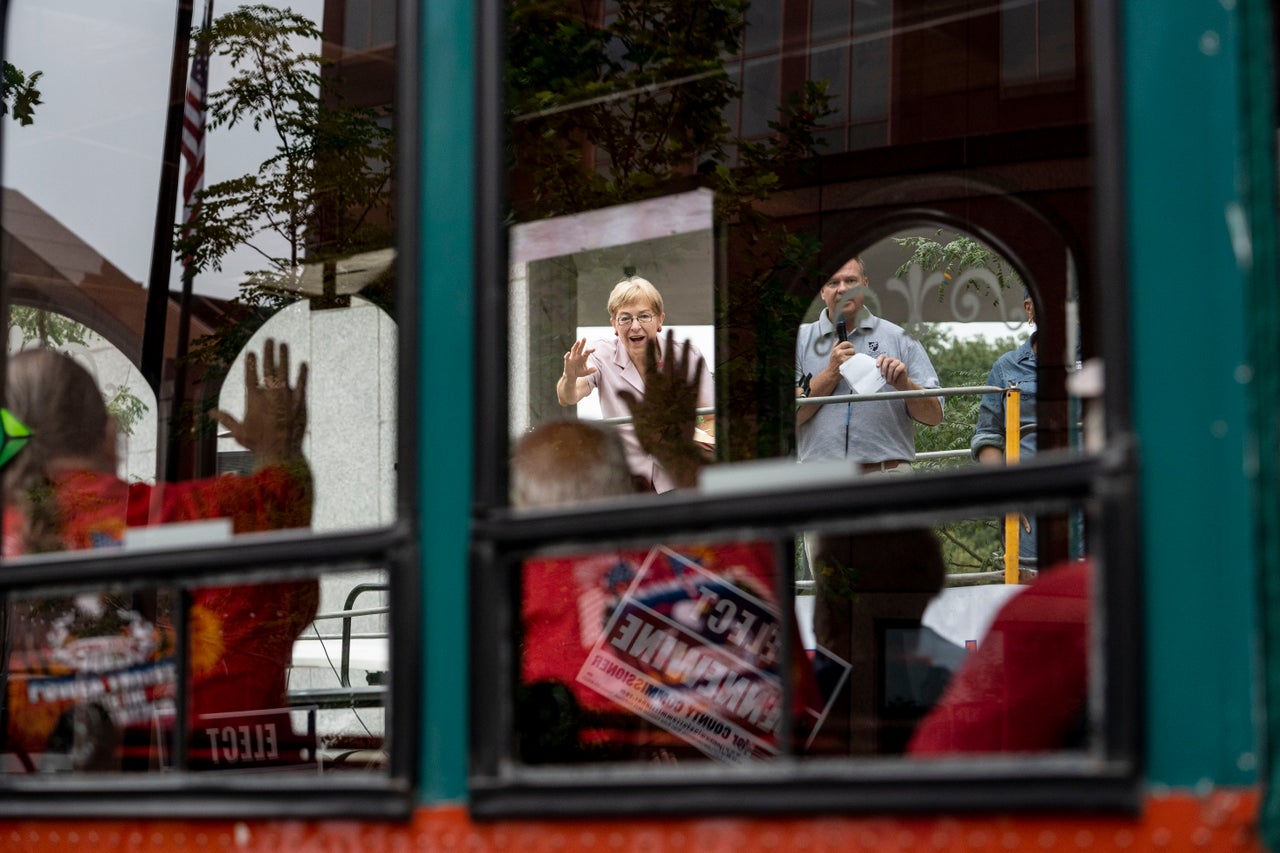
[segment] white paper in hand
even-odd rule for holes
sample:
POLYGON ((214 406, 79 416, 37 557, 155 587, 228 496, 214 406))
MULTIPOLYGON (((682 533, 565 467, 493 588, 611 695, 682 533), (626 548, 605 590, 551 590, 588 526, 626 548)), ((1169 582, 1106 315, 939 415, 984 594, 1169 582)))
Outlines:
POLYGON ((878 367, 874 358, 862 353, 857 353, 841 364, 840 371, 842 375, 852 388, 854 393, 859 395, 876 393, 885 384, 885 380, 878 367))

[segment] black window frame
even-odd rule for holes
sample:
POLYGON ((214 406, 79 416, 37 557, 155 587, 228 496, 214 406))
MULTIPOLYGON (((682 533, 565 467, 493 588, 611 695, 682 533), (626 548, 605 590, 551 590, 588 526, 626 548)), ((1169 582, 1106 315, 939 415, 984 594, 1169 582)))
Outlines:
MULTIPOLYGON (((480 172, 486 183, 478 194, 476 470, 471 579, 471 813, 478 818, 632 815, 754 814, 896 811, 1138 811, 1141 799, 1141 631, 1136 455, 1128 399, 1129 362, 1123 343, 1127 338, 1128 296, 1121 287, 1107 291, 1106 310, 1084 319, 1095 324, 1106 363, 1106 446, 1101 454, 1058 461, 1034 460, 1001 472, 975 470, 844 486, 723 497, 689 494, 560 512, 515 513, 507 505, 507 342, 486 332, 507 325, 505 198, 501 191, 503 130, 502 3, 482 0, 479 9, 481 84, 477 103, 481 130, 480 172), (781 760, 746 767, 615 765, 600 773, 586 766, 528 767, 509 760, 515 667, 512 634, 520 616, 514 573, 521 557, 544 545, 578 546, 734 531, 821 526, 835 500, 848 509, 845 516, 901 522, 927 511, 958 507, 947 494, 964 493, 962 508, 1009 507, 1026 498, 1083 502, 1094 516, 1108 518, 1104 533, 1089 549, 1104 568, 1094 585, 1095 631, 1105 641, 1095 652, 1106 676, 1093 698, 1104 707, 1090 752, 1039 756, 994 757, 927 763, 891 759, 781 760)), ((1095 202, 1096 282, 1126 282, 1118 3, 1100 0, 1091 4, 1089 25, 1094 61, 1090 93, 1095 112, 1091 130, 1097 192, 1111 195, 1095 202)))
MULTIPOLYGON (((387 772, 375 774, 272 773, 263 775, 192 772, 154 773, 90 773, 53 776, 0 776, 0 817, 205 818, 321 818, 336 814, 369 819, 406 819, 416 806, 421 631, 416 609, 421 598, 419 542, 418 436, 410 414, 418 410, 418 386, 413 366, 419 362, 418 225, 420 207, 421 11, 415 2, 396 3, 397 53, 396 87, 398 180, 396 193, 397 401, 395 521, 385 527, 334 534, 290 531, 256 535, 201 548, 118 551, 104 557, 97 553, 70 553, 53 560, 38 557, 4 561, 0 568, 0 600, 31 590, 90 588, 136 589, 161 586, 187 589, 210 584, 265 581, 288 576, 322 577, 326 572, 353 568, 385 570, 396 593, 390 597, 390 685, 386 713, 387 772)), ((9 3, 0 6, 0 44, 4 43, 9 3)), ((0 309, 8 310, 8 298, 0 284, 0 309)), ((179 681, 177 701, 186 696, 186 687, 179 681)))

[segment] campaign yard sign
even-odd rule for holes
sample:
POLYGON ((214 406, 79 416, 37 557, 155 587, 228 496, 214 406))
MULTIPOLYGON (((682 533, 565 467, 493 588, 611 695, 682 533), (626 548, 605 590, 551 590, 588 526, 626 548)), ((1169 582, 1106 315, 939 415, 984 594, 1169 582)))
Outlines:
POLYGON ((779 666, 783 627, 777 608, 746 584, 708 571, 670 548, 653 548, 615 608, 577 675, 579 682, 655 725, 679 737, 712 758, 727 761, 770 757, 778 752, 783 721, 783 691, 779 666))

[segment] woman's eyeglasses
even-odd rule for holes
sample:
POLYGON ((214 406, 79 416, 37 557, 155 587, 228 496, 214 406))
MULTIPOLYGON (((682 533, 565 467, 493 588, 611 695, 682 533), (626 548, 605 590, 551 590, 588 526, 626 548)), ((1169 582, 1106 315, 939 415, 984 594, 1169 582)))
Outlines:
POLYGON ((631 326, 634 322, 638 322, 642 325, 647 325, 653 322, 656 318, 656 314, 646 312, 633 316, 626 314, 616 316, 614 321, 617 326, 625 328, 631 326))

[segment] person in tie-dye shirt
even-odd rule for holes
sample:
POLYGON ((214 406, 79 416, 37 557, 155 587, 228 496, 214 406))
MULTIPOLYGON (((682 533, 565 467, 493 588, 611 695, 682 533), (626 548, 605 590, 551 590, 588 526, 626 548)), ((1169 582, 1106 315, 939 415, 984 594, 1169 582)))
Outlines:
MULTIPOLYGON (((256 470, 251 476, 232 475, 172 484, 127 483, 116 476, 116 426, 91 375, 69 356, 46 348, 24 351, 8 359, 6 408, 32 431, 30 439, 5 469, 4 556, 120 547, 129 528, 227 517, 236 533, 310 526, 312 499, 311 474, 301 446, 306 427, 306 364, 300 367, 296 385, 290 385, 288 346, 266 342, 261 382, 256 353, 246 358, 246 409, 242 420, 220 411, 214 415, 233 437, 255 454, 256 470)), ((152 614, 138 613, 127 596, 106 592, 72 599, 52 597, 10 607, 16 656, 11 660, 9 688, 10 744, 30 755, 57 749, 58 733, 70 714, 83 727, 85 705, 93 705, 95 743, 85 753, 94 769, 119 769, 125 730, 146 724, 146 715, 172 708, 174 650, 172 595, 152 614), (130 688, 75 702, 72 688, 78 683, 129 684, 130 688)), ((286 676, 295 639, 317 613, 319 592, 316 580, 289 580, 261 584, 196 588, 190 591, 190 709, 195 726, 204 714, 257 712, 286 705, 286 676)))

